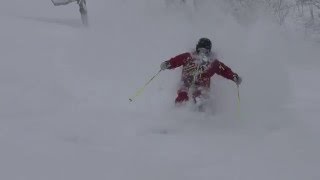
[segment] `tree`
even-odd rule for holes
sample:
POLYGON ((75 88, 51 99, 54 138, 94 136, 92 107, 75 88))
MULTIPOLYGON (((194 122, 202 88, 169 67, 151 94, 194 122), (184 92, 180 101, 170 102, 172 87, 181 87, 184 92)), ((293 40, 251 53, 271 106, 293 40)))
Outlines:
POLYGON ((86 26, 88 26, 88 15, 87 11, 86 0, 51 0, 54 5, 56 6, 65 5, 69 4, 73 2, 77 2, 78 6, 79 4, 79 9, 81 17, 82 23, 86 26))

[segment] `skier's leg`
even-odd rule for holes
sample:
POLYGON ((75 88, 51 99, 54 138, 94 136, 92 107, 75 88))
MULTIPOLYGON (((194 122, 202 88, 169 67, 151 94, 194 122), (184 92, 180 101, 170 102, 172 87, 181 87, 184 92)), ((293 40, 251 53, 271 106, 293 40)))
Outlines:
POLYGON ((189 88, 188 83, 186 83, 187 81, 186 80, 182 78, 182 79, 179 90, 177 92, 178 96, 176 97, 175 102, 176 105, 181 104, 188 101, 189 99, 188 94, 189 88))
POLYGON ((207 99, 209 95, 209 92, 208 94, 210 87, 210 79, 204 79, 206 80, 202 80, 201 83, 199 83, 195 84, 195 87, 193 93, 192 91, 192 96, 195 103, 197 103, 197 99, 201 98, 202 99, 207 99))
POLYGON ((187 91, 180 90, 179 89, 177 93, 178 95, 175 100, 175 104, 177 105, 188 101, 189 100, 188 93, 187 91))
POLYGON ((192 93, 193 102, 194 102, 197 107, 198 107, 199 111, 205 111, 205 107, 210 99, 209 93, 210 89, 210 80, 206 81, 203 81, 203 83, 199 84, 196 85, 195 89, 192 93))
POLYGON ((198 88, 193 92, 192 97, 193 101, 195 105, 199 111, 204 112, 206 108, 208 101, 209 101, 208 90, 201 87, 198 88))

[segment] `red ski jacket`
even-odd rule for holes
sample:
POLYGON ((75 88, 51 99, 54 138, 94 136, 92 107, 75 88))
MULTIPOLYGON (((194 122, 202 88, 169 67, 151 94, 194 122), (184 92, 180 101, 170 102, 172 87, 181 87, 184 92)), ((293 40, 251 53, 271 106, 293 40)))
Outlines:
POLYGON ((221 62, 216 58, 214 54, 211 53, 208 57, 207 61, 199 60, 200 59, 198 54, 194 52, 190 53, 191 52, 187 52, 179 55, 168 60, 169 64, 168 70, 169 69, 173 69, 182 66, 182 80, 184 84, 188 86, 193 82, 197 85, 201 86, 210 87, 210 78, 215 74, 217 74, 223 76, 223 77, 228 79, 233 80, 234 76, 237 76, 237 74, 233 72, 230 68, 221 62), (193 79, 196 75, 196 79, 194 82, 193 79))

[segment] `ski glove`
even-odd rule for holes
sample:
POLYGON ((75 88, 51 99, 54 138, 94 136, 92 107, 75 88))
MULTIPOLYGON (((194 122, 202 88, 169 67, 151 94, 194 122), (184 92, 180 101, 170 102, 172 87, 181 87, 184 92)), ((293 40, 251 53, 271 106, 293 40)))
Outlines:
POLYGON ((170 66, 170 65, 169 61, 164 61, 163 64, 162 62, 160 66, 161 70, 165 70, 169 68, 170 66))
POLYGON ((242 79, 239 75, 238 77, 238 74, 234 74, 233 77, 233 81, 238 85, 240 85, 242 81, 242 79))

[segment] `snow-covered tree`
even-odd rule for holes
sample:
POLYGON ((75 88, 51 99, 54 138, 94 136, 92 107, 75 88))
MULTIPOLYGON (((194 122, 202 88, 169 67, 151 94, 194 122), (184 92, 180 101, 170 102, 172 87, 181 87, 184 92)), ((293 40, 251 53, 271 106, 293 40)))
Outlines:
POLYGON ((86 26, 88 26, 88 18, 87 11, 86 0, 51 0, 54 5, 56 6, 65 5, 69 4, 73 2, 77 2, 78 6, 79 4, 79 9, 81 16, 82 23, 86 26))

